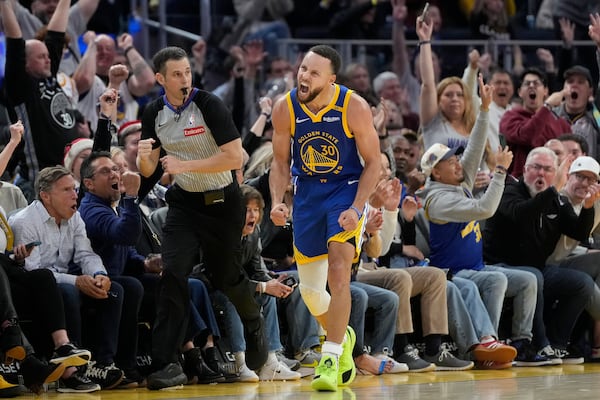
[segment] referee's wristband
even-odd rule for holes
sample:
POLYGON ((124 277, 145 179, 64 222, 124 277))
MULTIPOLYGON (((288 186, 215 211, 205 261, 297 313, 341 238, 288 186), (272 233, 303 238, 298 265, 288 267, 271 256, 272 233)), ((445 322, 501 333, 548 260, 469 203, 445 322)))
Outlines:
POLYGON ((354 206, 350 206, 350 209, 355 211, 357 214, 358 215, 358 219, 360 219, 362 217, 362 213, 358 208, 354 206))

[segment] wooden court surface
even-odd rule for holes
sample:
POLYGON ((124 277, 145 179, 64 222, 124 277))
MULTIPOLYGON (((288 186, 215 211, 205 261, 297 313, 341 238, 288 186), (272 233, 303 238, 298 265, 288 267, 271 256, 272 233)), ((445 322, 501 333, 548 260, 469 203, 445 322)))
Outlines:
MULTIPOLYGON (((146 389, 118 390, 104 391, 88 394, 59 394, 52 390, 36 398, 42 399, 87 400, 143 400, 166 399, 227 399, 252 400, 256 399, 281 400, 385 400, 461 399, 496 400, 512 399, 541 400, 600 399, 600 364, 589 364, 528 368, 515 368, 498 371, 483 371, 410 373, 376 376, 358 376, 351 386, 337 392, 314 392, 310 387, 311 376, 292 382, 274 382, 191 385, 178 390, 150 391, 146 389)), ((32 394, 20 396, 33 398, 32 394)))

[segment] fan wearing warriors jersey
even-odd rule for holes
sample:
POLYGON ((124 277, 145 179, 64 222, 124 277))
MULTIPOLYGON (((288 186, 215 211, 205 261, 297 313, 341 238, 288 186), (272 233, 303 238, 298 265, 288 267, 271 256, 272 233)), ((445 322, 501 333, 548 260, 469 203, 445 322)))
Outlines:
POLYGON ((294 252, 298 267, 301 294, 310 311, 327 330, 327 339, 322 348, 322 357, 311 386, 316 390, 335 391, 337 386, 350 383, 356 374, 352 355, 356 335, 348 325, 350 309, 350 283, 351 265, 358 257, 365 218, 366 202, 374 189, 380 173, 380 160, 378 138, 369 106, 362 98, 346 88, 334 83, 341 63, 339 54, 329 46, 319 45, 311 48, 302 61, 298 74, 298 86, 277 102, 273 108, 272 119, 274 128, 273 143, 274 158, 270 175, 272 205, 271 216, 274 224, 283 226, 287 221, 290 212, 282 200, 290 178, 290 159, 295 187, 293 215, 294 233, 294 252), (326 290, 327 284, 331 295, 326 290))
POLYGON ((179 47, 168 47, 156 53, 153 59, 157 82, 164 88, 166 94, 147 105, 142 120, 142 137, 138 144, 137 164, 141 174, 147 177, 153 173, 160 162, 164 171, 174 176, 174 184, 165 195, 169 208, 164 229, 162 253, 164 268, 159 285, 157 315, 153 333, 153 346, 152 355, 154 372, 148 378, 148 387, 155 390, 182 384, 188 381, 178 361, 178 350, 182 342, 189 313, 189 299, 187 279, 194 265, 199 264, 201 249, 213 286, 228 295, 243 320, 247 345, 246 352, 246 363, 250 369, 259 369, 267 359, 267 350, 264 335, 264 322, 254 295, 257 283, 251 283, 242 271, 240 238, 245 220, 244 206, 238 185, 232 171, 242 167, 242 151, 241 140, 230 113, 223 103, 211 93, 191 87, 192 83, 191 67, 186 52, 179 47), (161 148, 167 155, 160 158, 161 148))

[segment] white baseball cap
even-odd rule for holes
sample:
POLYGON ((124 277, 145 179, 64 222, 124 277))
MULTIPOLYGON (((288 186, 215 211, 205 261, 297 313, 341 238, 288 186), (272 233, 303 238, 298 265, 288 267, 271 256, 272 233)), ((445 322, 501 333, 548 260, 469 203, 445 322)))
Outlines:
POLYGON ((600 180, 600 165, 594 158, 587 156, 580 156, 572 162, 569 170, 569 174, 573 174, 573 173, 585 171, 587 172, 591 172, 595 174, 596 178, 600 180))
POLYGON ((425 152, 421 159, 421 168, 423 173, 427 176, 431 175, 432 170, 439 162, 447 159, 456 154, 461 154, 464 149, 462 146, 455 148, 450 148, 443 144, 439 143, 435 143, 425 152))

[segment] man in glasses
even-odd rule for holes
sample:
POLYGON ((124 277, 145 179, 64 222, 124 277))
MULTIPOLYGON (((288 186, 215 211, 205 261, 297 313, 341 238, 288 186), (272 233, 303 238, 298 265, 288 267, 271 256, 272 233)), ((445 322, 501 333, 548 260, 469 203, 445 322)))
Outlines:
POLYGON ((507 183, 499 206, 494 216, 487 221, 484 232, 484 257, 487 262, 530 271, 536 275, 538 283, 538 295, 533 324, 533 342, 540 354, 551 359, 561 358, 562 363, 575 364, 584 361, 568 343, 575 323, 590 300, 594 290, 594 283, 588 274, 572 269, 562 268, 547 262, 562 234, 580 241, 587 241, 594 222, 594 203, 600 196, 600 191, 594 186, 588 186, 590 196, 582 196, 580 210, 577 214, 567 199, 559 195, 567 180, 566 168, 570 167, 572 181, 578 179, 576 173, 583 176, 577 160, 571 164, 568 158, 559 169, 556 155, 551 149, 539 147, 532 150, 526 157, 523 176, 519 181, 507 183))
MULTIPOLYGON (((547 262, 556 265, 581 271, 592 277, 596 283, 591 301, 585 308, 595 321, 591 357, 593 361, 600 361, 600 252, 590 250, 598 247, 600 243, 594 239, 600 239, 600 204, 597 200, 594 204, 594 221, 591 235, 588 241, 580 242, 563 234, 559 240, 554 251, 547 262)), ((583 156, 576 159, 571 166, 567 181, 561 193, 565 195, 573 206, 576 213, 580 213, 587 197, 594 198, 600 189, 599 179, 600 175, 600 165, 593 157, 583 156)))
MULTIPOLYGON (((96 313, 94 317, 85 320, 85 324, 95 333, 93 342, 93 359, 85 371, 85 376, 81 370, 76 374, 76 380, 60 381, 58 391, 77 392, 98 390, 98 385, 103 389, 110 389, 118 386, 123 379, 123 371, 115 366, 114 359, 117 350, 119 326, 123 301, 123 287, 110 279, 100 257, 93 251, 86 233, 84 222, 77 211, 77 193, 75 189, 75 181, 70 171, 61 166, 43 168, 37 176, 35 184, 36 200, 27 207, 11 217, 9 222, 14 233, 16 243, 28 243, 36 241, 41 242, 25 260, 24 269, 31 270, 46 268, 52 271, 62 295, 64 304, 67 330, 70 338, 77 343, 82 343, 82 329, 84 317, 93 309, 96 313), (90 384, 90 380, 97 385, 90 384)), ((99 176, 105 174, 104 170, 99 176)))
POLYGON ((512 109, 506 112, 500 121, 499 131, 505 138, 507 143, 514 155, 514 159, 509 171, 514 177, 520 177, 523 173, 523 168, 528 152, 536 147, 542 146, 549 140, 557 137, 561 134, 571 131, 569 123, 564 119, 557 116, 552 110, 561 103, 563 96, 563 91, 552 93, 549 97, 546 75, 538 69, 528 69, 521 75, 521 84, 517 92, 523 102, 523 106, 512 109))

